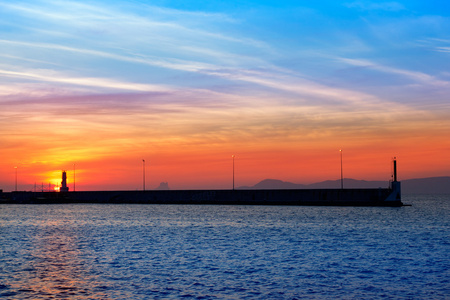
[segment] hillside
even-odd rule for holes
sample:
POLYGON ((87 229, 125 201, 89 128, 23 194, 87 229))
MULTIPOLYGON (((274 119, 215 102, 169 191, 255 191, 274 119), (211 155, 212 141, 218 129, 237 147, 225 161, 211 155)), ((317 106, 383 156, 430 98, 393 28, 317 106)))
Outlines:
MULTIPOLYGON (((450 194, 450 176, 446 176, 444 177, 435 177, 414 179, 402 180, 402 193, 407 194, 450 194)), ((265 179, 251 187, 245 186, 238 189, 320 189, 341 188, 341 180, 330 180, 306 185, 287 182, 275 179, 265 179)), ((369 181, 344 178, 344 188, 385 188, 389 186, 389 181, 369 181)))

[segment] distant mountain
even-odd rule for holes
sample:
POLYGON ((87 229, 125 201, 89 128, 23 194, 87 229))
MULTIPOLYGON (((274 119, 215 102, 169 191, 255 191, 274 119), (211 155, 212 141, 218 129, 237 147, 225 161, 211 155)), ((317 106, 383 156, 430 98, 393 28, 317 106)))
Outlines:
MULTIPOLYGON (((387 181, 373 181, 357 180, 348 178, 344 178, 343 183, 344 188, 385 188, 389 187, 389 182, 387 181)), ((339 180, 333 180, 335 181, 327 180, 329 181, 325 181, 308 185, 307 188, 315 189, 318 188, 318 189, 323 188, 340 188, 341 186, 341 181, 339 180)))
MULTIPOLYGON (((239 189, 332 189, 341 187, 341 180, 330 180, 307 185, 301 184, 297 184, 274 179, 266 179, 250 187, 246 186, 242 187, 239 187, 239 189)), ((344 181, 344 188, 369 188, 388 187, 389 182, 379 181, 369 181, 349 179, 345 178, 344 181)))
POLYGON ((265 179, 257 184, 252 188, 257 189, 296 189, 305 188, 305 185, 292 183, 274 179, 265 179))
POLYGON ((435 177, 415 179, 406 180, 402 181, 402 192, 412 194, 450 194, 450 175, 445 177, 435 177))
MULTIPOLYGON (((402 183, 402 193, 407 194, 450 194, 450 176, 445 177, 437 177, 403 180, 402 183)), ((253 186, 249 187, 247 186, 239 187, 239 189, 332 189, 341 187, 341 180, 330 180, 307 185, 301 184, 297 184, 274 179, 265 179, 253 186)), ((344 188, 386 188, 390 185, 388 181, 369 181, 344 178, 344 188)))

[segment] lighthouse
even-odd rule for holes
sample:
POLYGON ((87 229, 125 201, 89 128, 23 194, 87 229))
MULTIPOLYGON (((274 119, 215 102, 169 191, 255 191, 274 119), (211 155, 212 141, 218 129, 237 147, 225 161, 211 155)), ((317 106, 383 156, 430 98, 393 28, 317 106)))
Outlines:
POLYGON ((69 191, 69 187, 67 185, 67 176, 66 171, 62 171, 62 180, 61 185, 60 192, 67 192, 69 191))

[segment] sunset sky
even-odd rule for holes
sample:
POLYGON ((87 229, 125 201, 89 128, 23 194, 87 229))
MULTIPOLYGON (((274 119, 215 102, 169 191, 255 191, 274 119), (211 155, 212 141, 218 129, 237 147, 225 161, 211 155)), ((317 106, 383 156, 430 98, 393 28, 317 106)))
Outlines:
POLYGON ((143 187, 143 158, 145 162, 147 188, 152 189, 167 181, 171 189, 232 188, 232 155, 235 155, 235 186, 254 185, 266 177, 304 184, 340 178, 340 148, 343 154, 344 177, 368 180, 390 180, 392 157, 398 157, 399 179, 450 176, 450 1, 433 0, 373 1, 217 1, 143 1, 56 1, 0 1, 0 190, 15 190, 16 171, 18 190, 32 190, 35 186, 60 184, 62 170, 67 170, 69 188, 73 190, 73 174, 75 166, 76 190, 135 190, 143 187))

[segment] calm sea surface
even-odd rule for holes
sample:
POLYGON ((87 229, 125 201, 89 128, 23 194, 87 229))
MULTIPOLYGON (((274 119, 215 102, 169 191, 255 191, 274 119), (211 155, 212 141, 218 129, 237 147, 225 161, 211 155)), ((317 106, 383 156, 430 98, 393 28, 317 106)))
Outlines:
POLYGON ((0 297, 12 299, 39 299, 60 298, 83 299, 322 299, 338 298, 345 299, 450 299, 450 196, 404 196, 404 202, 414 206, 397 208, 367 207, 303 207, 247 206, 125 205, 0 205, 0 297))

